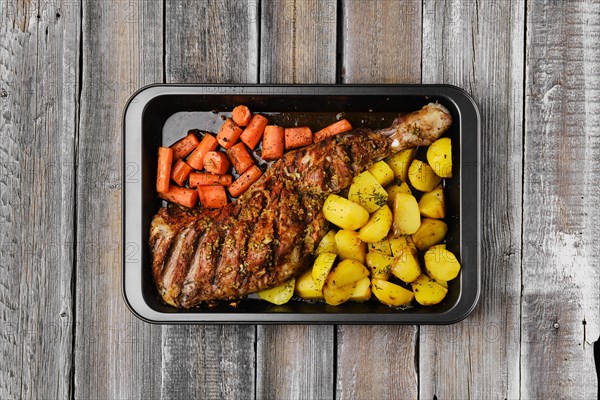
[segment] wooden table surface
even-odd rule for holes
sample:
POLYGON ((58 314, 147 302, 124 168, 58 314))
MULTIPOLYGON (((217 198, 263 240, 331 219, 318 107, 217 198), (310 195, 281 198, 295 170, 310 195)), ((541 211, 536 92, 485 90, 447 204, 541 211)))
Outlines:
POLYGON ((0 398, 203 399, 301 398, 385 399, 596 398, 599 385, 593 350, 600 333, 600 218, 597 208, 600 189, 600 1, 484 0, 283 0, 0 0, 0 398), (121 297, 121 145, 121 117, 126 100, 137 88, 154 82, 223 83, 449 83, 464 87, 477 101, 482 115, 482 295, 478 308, 467 320, 451 326, 164 326, 145 324, 130 313, 121 297))

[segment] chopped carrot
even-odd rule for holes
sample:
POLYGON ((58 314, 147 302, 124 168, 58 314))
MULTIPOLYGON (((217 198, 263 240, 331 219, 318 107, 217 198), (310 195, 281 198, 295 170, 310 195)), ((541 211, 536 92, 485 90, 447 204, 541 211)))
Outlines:
POLYGON ((223 186, 198 186, 197 190, 200 200, 202 204, 205 208, 221 208, 227 205, 227 197, 226 192, 223 186))
POLYGON ((220 145, 226 149, 230 148, 237 142, 240 137, 242 133, 242 129, 231 119, 228 117, 221 127, 217 135, 217 140, 220 145))
POLYGON ((204 163, 204 159, 207 153, 214 150, 218 147, 218 143, 216 139, 211 135, 207 133, 202 140, 198 145, 195 150, 191 153, 187 160, 187 164, 194 169, 199 170, 203 169, 204 163))
POLYGON ((243 193, 255 182, 261 177, 262 171, 255 165, 253 165, 243 174, 234 182, 229 187, 229 192, 232 197, 239 197, 243 193))
POLYGON ((207 172, 217 174, 225 174, 229 168, 231 164, 225 153, 221 152, 213 151, 209 151, 206 155, 204 159, 204 167, 207 172))
POLYGON ((243 127, 247 126, 250 121, 252 117, 252 114, 248 107, 244 105, 238 105, 233 109, 232 114, 232 119, 238 126, 243 127))
POLYGON ((237 173, 240 174, 244 173, 248 168, 254 165, 254 161, 243 143, 239 143, 227 150, 227 154, 237 173))
POLYGON ((156 188, 157 192, 161 193, 166 192, 169 188, 169 183, 172 165, 173 157, 173 149, 166 147, 159 147, 158 152, 158 166, 157 173, 156 188))
POLYGON ((193 170, 193 168, 189 166, 186 162, 181 159, 179 159, 175 164, 172 169, 171 174, 171 179, 179 185, 183 187, 186 180, 187 180, 190 174, 193 170))
POLYGON ((177 186, 171 184, 168 191, 158 195, 165 200, 188 207, 192 207, 195 206, 197 200, 198 194, 196 190, 177 186))
POLYGON ((294 127, 290 128, 285 128, 285 148, 286 150, 298 148, 306 146, 312 144, 313 138, 312 132, 309 127, 294 127))
POLYGON ((178 141, 170 146, 174 152, 174 159, 181 159, 185 158, 188 154, 194 150, 200 142, 196 135, 190 132, 188 135, 178 141))
POLYGON ((240 137, 243 142, 253 151, 257 145, 260 141, 262 137, 264 130, 268 123, 268 119, 261 115, 255 114, 252 118, 243 132, 240 137))
POLYGON ((262 147, 262 153, 261 155, 264 160, 269 161, 278 159, 282 157, 284 153, 284 128, 279 126, 274 125, 270 125, 265 127, 263 142, 262 147))
POLYGON ((206 186, 216 185, 223 186, 228 186, 232 184, 232 175, 219 175, 207 173, 198 172, 190 173, 189 180, 189 187, 206 186))
POLYGON ((348 120, 344 119, 336 122, 322 129, 314 134, 314 142, 316 143, 321 141, 331 136, 344 132, 352 130, 352 127, 348 120))

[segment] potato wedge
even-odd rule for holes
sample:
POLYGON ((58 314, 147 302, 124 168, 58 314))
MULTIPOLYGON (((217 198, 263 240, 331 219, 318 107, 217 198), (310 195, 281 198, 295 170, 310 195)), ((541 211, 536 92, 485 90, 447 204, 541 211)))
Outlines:
POLYGON ((342 261, 335 266, 329 275, 327 281, 331 278, 331 282, 328 284, 339 287, 348 285, 365 277, 368 277, 369 273, 368 269, 362 264, 354 260, 348 259, 342 261))
POLYGON ((392 307, 396 307, 408 305, 414 298, 414 294, 413 292, 393 283, 387 281, 376 279, 372 280, 371 288, 372 292, 378 300, 382 303, 392 307))
POLYGON ((360 302, 368 301, 371 297, 371 282, 369 278, 365 277, 355 283, 355 286, 350 296, 349 301, 360 302))
POLYGON ((369 167, 368 170, 373 175, 380 185, 385 187, 390 184, 394 181, 394 173, 388 164, 384 161, 379 161, 369 167))
POLYGON ((339 255, 341 260, 350 259, 355 260, 363 264, 365 263, 366 249, 366 244, 360 240, 358 232, 350 230, 339 230, 336 235, 335 239, 339 255))
POLYGON ((433 246, 428 249, 424 256, 426 270, 431 277, 437 280, 444 281, 448 281, 457 277, 460 271, 461 266, 455 255, 451 252, 445 249, 445 245, 436 245, 438 246, 433 246))
POLYGON ((426 217, 439 219, 445 217, 445 197, 443 189, 441 184, 434 189, 430 192, 423 194, 421 198, 418 203, 419 209, 422 216, 426 217))
POLYGON ((427 161, 435 173, 442 178, 448 178, 452 177, 452 150, 451 139, 447 137, 437 139, 437 140, 430 145, 427 151, 427 161))
POLYGON ((438 304, 444 299, 448 291, 447 289, 439 284, 433 279, 423 274, 411 284, 415 297, 416 301, 420 304, 425 306, 438 304))
POLYGON ((441 178, 437 175, 429 165, 419 160, 413 160, 409 168, 408 173, 408 178, 413 187, 418 190, 424 192, 430 192, 441 182, 441 178))
POLYGON ((363 242, 372 243, 381 241, 387 236, 392 225, 392 221, 393 217, 392 212, 387 205, 383 205, 371 215, 369 221, 359 230, 359 237, 363 242))
POLYGON ((406 249, 410 249, 410 251, 417 257, 418 251, 411 237, 407 235, 402 235, 400 236, 394 236, 389 238, 388 240, 393 257, 397 256, 406 249))
POLYGON ((375 211, 382 206, 386 204, 388 195, 386 191, 369 171, 365 171, 354 177, 354 178, 348 192, 348 200, 360 205, 370 213, 375 211))
POLYGON ((323 296, 326 303, 333 306, 336 306, 345 302, 349 300, 353 292, 357 285, 357 282, 354 282, 348 285, 340 287, 334 285, 330 283, 330 279, 329 276, 323 288, 323 296))
POLYGON ((338 232, 332 228, 323 238, 315 251, 316 254, 325 253, 331 253, 338 254, 337 247, 335 240, 335 234, 338 232))
POLYGON ((337 255, 333 253, 321 253, 316 258, 312 268, 312 276, 315 286, 318 291, 321 291, 324 285, 326 279, 332 268, 337 257, 337 255))
POLYGON ((338 195, 330 194, 325 201, 323 207, 323 213, 326 219, 332 223, 343 229, 354 230, 359 229, 369 221, 369 212, 359 205, 338 195))
POLYGON ((389 157, 385 160, 386 162, 394 172, 395 177, 403 182, 407 182, 407 176, 409 167, 414 157, 415 152, 417 148, 410 148, 401 151, 389 157))
POLYGON ((258 297, 269 302, 277 305, 281 305, 286 303, 290 300, 294 293, 295 283, 295 278, 293 278, 279 286, 264 290, 257 293, 258 297))
POLYGON ((373 252, 369 252, 366 256, 366 263, 371 273, 371 277, 374 279, 388 280, 390 276, 391 272, 391 267, 393 263, 394 259, 393 257, 383 254, 373 252))
POLYGON ((374 252, 379 253, 390 256, 392 255, 392 250, 391 252, 390 244, 387 238, 384 239, 378 242, 371 243, 367 243, 368 251, 369 252, 374 252))
POLYGON ((312 273, 312 269, 308 269, 296 278, 295 291, 294 291, 296 295, 306 300, 323 300, 323 295, 322 290, 318 290, 315 285, 313 280, 312 273))
POLYGON ((415 233, 418 229, 421 223, 421 219, 418 204, 414 196, 402 193, 399 193, 395 195, 393 218, 393 229, 395 235, 406 235, 415 233))
POLYGON ((444 221, 435 219, 425 218, 421 220, 421 225, 417 231, 412 235, 412 239, 417 248, 422 251, 427 249, 441 242, 444 238, 447 232, 447 226, 444 221))
POLYGON ((390 208, 393 209, 395 196, 398 193, 405 193, 411 195, 412 195, 412 193, 407 183, 403 182, 399 185, 392 185, 386 188, 386 190, 388 194, 388 199, 387 203, 390 208))
POLYGON ((391 267, 391 273, 393 274, 401 280, 406 283, 410 283, 417 279, 421 275, 421 271, 419 263, 417 258, 410 249, 406 249, 401 253, 395 257, 391 267))

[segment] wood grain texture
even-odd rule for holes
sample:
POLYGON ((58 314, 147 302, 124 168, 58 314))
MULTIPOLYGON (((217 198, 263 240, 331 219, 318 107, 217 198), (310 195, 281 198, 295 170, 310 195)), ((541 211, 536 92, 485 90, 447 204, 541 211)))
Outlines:
MULTIPOLYGON (((349 1, 343 3, 342 18, 342 81, 346 83, 419 83, 421 78, 421 1, 400 2, 378 1, 349 1), (402 54, 410 55, 409 61, 402 54)), ((417 343, 418 331, 416 326, 341 326, 337 328, 338 345, 337 350, 337 369, 336 397, 343 399, 377 399, 392 398, 413 399, 418 397, 417 343)))
MULTIPOLYGON (((165 30, 166 82, 195 83, 256 83, 258 71, 258 10, 254 1, 203 1, 184 3, 177 1, 166 1, 165 30)), ((255 326, 226 325, 222 326, 163 326, 162 331, 162 351, 163 355, 161 394, 162 399, 191 398, 213 399, 234 398, 252 399, 255 394, 255 326)))
MULTIPOLYGON (((323 1, 285 0, 261 3, 260 82, 265 83, 335 83, 336 65, 336 1, 323 1)), ((291 326, 280 326, 258 325, 257 330, 257 398, 274 399, 329 399, 334 397, 334 327, 330 325, 291 326)))
POLYGON ((579 1, 565 2, 543 1, 529 3, 527 8, 526 97, 523 220, 523 276, 521 362, 521 394, 523 398, 553 398, 592 399, 598 396, 598 378, 594 369, 593 342, 598 340, 600 329, 600 273, 598 261, 600 222, 597 206, 600 190, 598 183, 600 165, 600 3, 579 1))
POLYGON ((2 1, 0 5, 0 183, 0 398, 68 398, 71 394, 73 307, 72 284, 74 233, 73 217, 74 193, 74 165, 78 84, 78 43, 80 27, 78 19, 67 19, 58 11, 59 6, 53 2, 26 2, 2 1))
POLYGON ((522 158, 524 2, 467 1, 458 0, 446 2, 425 1, 423 24, 423 83, 449 83, 465 88, 475 99, 481 110, 482 136, 481 144, 482 168, 481 206, 482 214, 482 289, 480 303, 474 313, 462 322, 449 326, 422 326, 420 333, 420 397, 425 398, 519 398, 519 313, 521 242, 522 158))
POLYGON ((77 175, 76 321, 75 398, 155 398, 160 395, 161 375, 161 327, 140 322, 127 308, 121 294, 121 178, 121 117, 126 100, 139 87, 162 79, 163 34, 162 30, 163 8, 160 1, 106 1, 84 0, 82 19, 83 39, 82 90, 81 94, 77 175))

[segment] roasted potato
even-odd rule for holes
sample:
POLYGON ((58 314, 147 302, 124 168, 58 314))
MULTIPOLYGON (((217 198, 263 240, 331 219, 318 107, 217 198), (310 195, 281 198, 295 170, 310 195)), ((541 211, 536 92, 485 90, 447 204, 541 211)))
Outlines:
POLYGON ((372 243, 381 241, 387 236, 392 224, 392 219, 393 217, 392 212, 387 205, 383 205, 371 215, 369 221, 359 230, 359 237, 363 242, 372 243))
POLYGON ((426 270, 431 277, 437 280, 444 281, 448 281, 457 277, 460 271, 461 266, 455 255, 446 249, 444 245, 437 245, 429 248, 424 256, 426 270))
POLYGON ((435 173, 442 178, 448 178, 452 177, 452 150, 451 139, 447 137, 437 139, 437 140, 430 145, 427 151, 427 161, 435 173))
POLYGON ((388 194, 388 198, 387 203, 390 208, 393 209, 395 196, 398 193, 405 193, 411 195, 412 195, 412 193, 407 183, 406 182, 403 182, 399 185, 394 184, 386 188, 386 190, 388 194))
POLYGON ((368 169, 381 186, 386 186, 390 184, 394 181, 394 173, 388 164, 384 161, 379 161, 374 164, 370 167, 368 169))
POLYGON ((425 192, 430 192, 441 182, 441 178, 437 175, 429 165, 419 160, 413 160, 409 168, 408 173, 408 177, 410 182, 414 188, 420 191, 425 192))
POLYGON ((283 284, 279 286, 264 290, 257 293, 258 297, 269 302, 277 305, 281 305, 286 303, 290 300, 294 293, 295 283, 295 278, 292 278, 283 284))
POLYGON ((406 235, 416 233, 421 223, 420 211, 416 199, 411 195, 399 193, 395 195, 393 218, 393 229, 395 235, 406 235))
POLYGON ((371 297, 371 283, 370 278, 366 277, 356 282, 349 299, 350 301, 361 302, 368 301, 371 297))
POLYGON ((378 300, 382 303, 392 307, 396 307, 408 305, 414 298, 414 294, 413 292, 393 283, 386 281, 373 278, 371 288, 372 292, 378 300))
POLYGON ((338 263, 329 274, 327 282, 331 278, 330 286, 331 285, 338 287, 346 286, 363 278, 369 276, 369 272, 363 264, 351 259, 347 259, 338 263))
POLYGON ((363 264, 365 263, 366 248, 366 244, 360 240, 358 232, 350 230, 339 230, 336 235, 335 239, 339 255, 341 260, 350 259, 355 260, 363 264))
POLYGON ((388 280, 390 276, 391 272, 391 268, 394 258, 390 256, 384 254, 373 252, 369 252, 366 256, 366 263, 370 270, 372 279, 388 280))
POLYGON ((329 276, 323 288, 323 296, 326 303, 333 306, 336 306, 345 302, 350 299, 353 292, 357 285, 357 282, 352 282, 351 284, 344 286, 337 286, 332 283, 333 277, 329 276))
POLYGON ((386 191, 369 171, 365 171, 354 177, 354 178, 348 192, 348 199, 353 202, 360 205, 370 213, 375 211, 382 206, 386 204, 388 195, 386 191))
POLYGON ((367 243, 368 251, 369 252, 374 252, 379 253, 390 256, 392 255, 392 250, 391 252, 390 244, 387 238, 384 239, 378 242, 371 243, 367 243))
POLYGON ((315 286, 317 290, 321 291, 324 285, 326 279, 332 268, 337 257, 337 255, 333 253, 322 253, 317 256, 313 265, 312 272, 312 276, 315 286))
POLYGON ((323 213, 326 219, 332 223, 343 229, 354 230, 359 229, 367 223, 369 219, 369 212, 359 205, 345 198, 332 194, 330 194, 325 201, 323 207, 323 213))
POLYGON ((397 277, 401 280, 406 283, 410 283, 417 279, 421 275, 421 271, 419 263, 417 258, 410 249, 405 249, 404 251, 395 257, 391 267, 391 272, 397 277))
POLYGON ((422 216, 426 217, 439 219, 445 217, 445 198, 444 191, 441 185, 438 185, 435 189, 430 192, 423 194, 421 198, 418 203, 420 212, 422 216))
POLYGON ((412 289, 414 293, 416 301, 420 304, 425 306, 439 304, 444 298, 449 290, 439 284, 433 279, 423 274, 416 279, 412 284, 412 289))
POLYGON ((412 240, 411 236, 405 235, 399 236, 393 236, 388 239, 391 251, 393 256, 397 256, 407 249, 409 249, 416 257, 418 252, 417 248, 412 240))
POLYGON ((412 239, 417 248, 422 251, 427 249, 432 246, 442 242, 447 232, 447 226, 444 221, 435 219, 423 218, 419 229, 412 235, 412 239))
POLYGON ((413 160, 416 148, 410 148, 401 151, 389 157, 385 160, 386 162, 394 172, 395 177, 403 182, 407 181, 408 170, 412 160, 413 160))
POLYGON ((336 230, 332 229, 325 235, 319 244, 315 252, 316 254, 325 253, 324 252, 337 254, 338 253, 336 244, 335 239, 336 230))
POLYGON ((307 300, 323 300, 323 295, 322 290, 318 290, 315 285, 312 275, 312 269, 308 269, 296 278, 295 290, 295 294, 300 297, 307 300))

